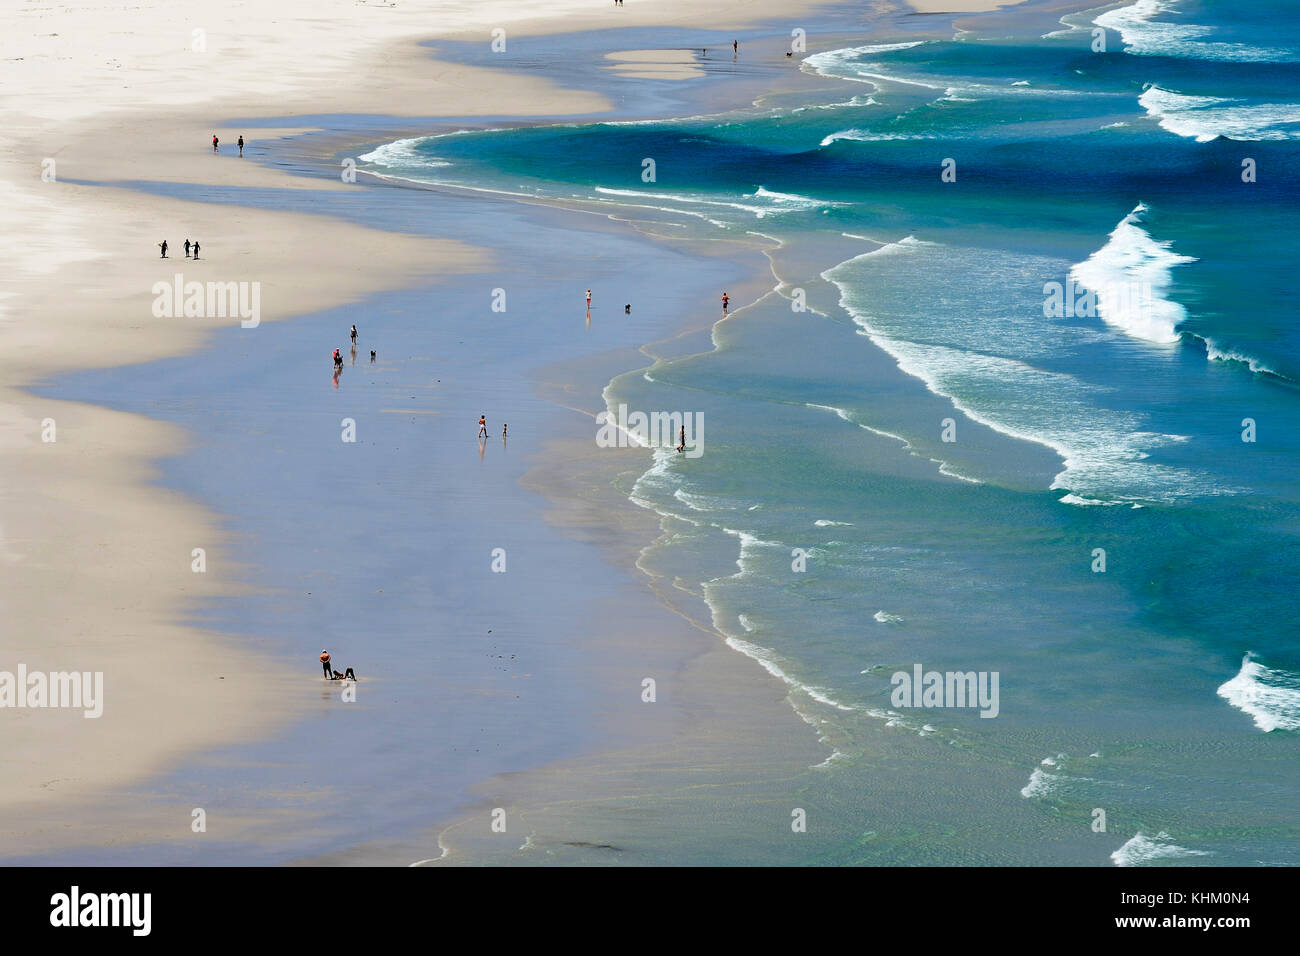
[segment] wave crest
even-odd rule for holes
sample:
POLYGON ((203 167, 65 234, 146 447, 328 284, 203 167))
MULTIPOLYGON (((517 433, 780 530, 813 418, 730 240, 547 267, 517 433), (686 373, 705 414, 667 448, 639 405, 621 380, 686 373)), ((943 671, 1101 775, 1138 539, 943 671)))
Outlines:
POLYGON ((1270 668, 1260 663, 1252 651, 1244 656, 1239 673, 1218 688, 1217 693, 1233 706, 1251 716, 1256 726, 1265 732, 1278 730, 1293 731, 1300 730, 1300 675, 1278 669, 1270 668))

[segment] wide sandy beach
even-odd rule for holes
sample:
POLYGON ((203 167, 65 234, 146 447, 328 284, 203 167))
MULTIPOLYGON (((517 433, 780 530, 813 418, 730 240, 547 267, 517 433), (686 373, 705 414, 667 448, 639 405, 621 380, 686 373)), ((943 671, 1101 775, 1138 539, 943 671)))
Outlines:
MULTIPOLYGON (((0 828, 12 853, 24 854, 190 839, 190 802, 179 796, 167 805, 173 816, 104 795, 130 793, 188 756, 279 734, 318 706, 314 665, 193 621, 202 603, 258 592, 234 534, 219 514, 160 485, 158 462, 185 454, 197 436, 153 418, 31 392, 60 375, 198 354, 215 367, 225 360, 205 349, 238 325, 238 317, 184 319, 155 315, 156 283, 174 279, 258 284, 258 325, 331 310, 383 292, 502 269, 490 242, 389 230, 307 212, 176 198, 167 188, 343 193, 356 187, 342 178, 305 178, 255 160, 262 143, 323 127, 310 118, 340 114, 404 117, 558 117, 601 113, 614 106, 601 92, 562 86, 540 73, 442 63, 420 42, 442 37, 488 43, 495 28, 510 37, 649 26, 740 29, 779 17, 793 23, 815 5, 785 1, 700 5, 678 0, 627 5, 551 2, 525 20, 507 3, 415 2, 394 6, 296 1, 267 7, 204 3, 79 3, 65 11, 9 10, 0 13, 0 79, 8 108, 8 135, 0 157, 0 234, 9 268, 0 284, 0 311, 11 361, 0 397, 0 458, 11 482, 0 504, 0 599, 7 617, 0 670, 103 671, 104 716, 87 721, 78 710, 6 711, 7 772, 0 788, 0 828), (201 239, 202 260, 180 258, 182 240, 201 239), (256 121, 297 116, 302 125, 265 126, 256 121), (248 160, 238 161, 235 140, 248 139, 248 160)), ((610 645, 661 639, 663 658, 685 674, 670 717, 645 734, 649 751, 622 751, 620 770, 603 778, 614 791, 644 786, 649 767, 707 767, 711 748, 726 739, 754 767, 760 740, 789 759, 766 764, 774 778, 817 757, 817 739, 783 704, 784 686, 652 598, 632 573, 623 586, 644 591, 631 619, 593 607, 592 639, 610 645)), ((537 459, 567 463, 531 466, 523 485, 547 495, 550 519, 568 535, 597 544, 612 564, 625 570, 654 527, 608 489, 631 464, 589 463, 577 438, 588 427, 580 415, 537 459)), ((660 81, 697 78, 702 71, 683 51, 612 47, 606 55, 613 76, 660 81)), ((567 397, 544 375, 530 385, 546 400, 591 414, 600 395, 578 387, 567 397)), ((275 829, 269 813, 231 817, 228 831, 252 838, 275 829)), ((529 780, 511 797, 540 806, 559 799, 543 778, 529 780)), ((349 858, 404 863, 405 848, 379 846, 349 858)), ((675 317, 647 339, 670 337, 708 324, 675 317)), ((753 296, 762 293, 762 261, 744 260, 753 296)), ((981 9, 976 3, 929 4, 922 11, 981 9)), ((615 358, 638 343, 610 343, 615 358)))

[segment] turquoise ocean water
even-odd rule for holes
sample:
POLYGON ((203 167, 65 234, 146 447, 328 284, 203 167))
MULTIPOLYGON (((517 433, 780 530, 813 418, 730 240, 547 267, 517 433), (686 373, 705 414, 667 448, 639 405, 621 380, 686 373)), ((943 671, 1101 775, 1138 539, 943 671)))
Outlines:
POLYGON ((975 18, 947 39, 881 32, 816 42, 801 66, 820 92, 769 95, 748 111, 667 121, 595 122, 455 133, 389 143, 364 157, 363 168, 383 175, 515 194, 626 218, 655 236, 750 240, 771 252, 775 291, 717 323, 708 347, 616 377, 604 395, 610 408, 686 411, 705 422, 699 458, 657 449, 631 500, 660 514, 665 534, 644 551, 641 568, 789 686, 794 706, 825 740, 829 760, 810 772, 809 803, 832 810, 840 831, 825 861, 877 863, 1300 864, 1296 759, 1300 754, 1300 647, 1296 639, 1300 439, 1300 342, 1291 293, 1300 251, 1294 229, 1300 129, 1300 23, 1284 4, 1145 0, 1068 15, 1049 33, 980 28, 975 18), (1000 700, 993 720, 970 708, 905 708, 892 699, 892 674, 924 670, 998 673, 1000 700))

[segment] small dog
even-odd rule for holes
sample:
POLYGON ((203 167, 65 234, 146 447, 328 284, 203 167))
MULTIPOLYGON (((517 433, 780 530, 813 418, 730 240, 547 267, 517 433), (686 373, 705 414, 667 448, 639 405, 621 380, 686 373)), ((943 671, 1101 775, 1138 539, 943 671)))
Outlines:
POLYGON ((376 350, 371 349, 370 352, 370 362, 373 363, 376 361, 376 350))

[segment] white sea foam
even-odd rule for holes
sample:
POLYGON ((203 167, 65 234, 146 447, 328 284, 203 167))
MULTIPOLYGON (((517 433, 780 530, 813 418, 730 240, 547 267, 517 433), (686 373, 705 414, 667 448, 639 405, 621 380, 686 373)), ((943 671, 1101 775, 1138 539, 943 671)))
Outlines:
POLYGON ((741 577, 749 572, 757 551, 763 548, 767 548, 784 550, 786 546, 778 542, 766 540, 746 531, 722 527, 720 530, 739 539, 740 546, 736 564, 739 570, 733 577, 741 577))
POLYGON ((1032 772, 1028 783, 1020 791, 1022 797, 1029 798, 1043 797, 1048 795, 1056 784, 1062 779, 1059 775, 1049 773, 1039 768, 1035 768, 1032 772))
MULTIPOLYGON (((934 77, 914 78, 889 71, 892 65, 888 60, 881 61, 875 55, 909 49, 931 41, 910 41, 830 50, 807 57, 801 62, 801 69, 824 76, 871 84, 877 92, 883 89, 882 84, 895 84, 944 92, 939 99, 951 102, 973 102, 980 96, 1017 95, 1048 96, 1089 96, 1110 95, 1073 89, 1032 87, 1028 80, 1015 81, 997 86, 969 82, 961 77, 934 77)), ((839 138, 867 140, 865 136, 839 138)))
POLYGON ((1255 358, 1225 347, 1221 346, 1211 339, 1203 336, 1198 336, 1206 345, 1208 359, 1212 361, 1233 362, 1244 364, 1254 373, 1265 373, 1281 377, 1280 373, 1255 358))
POLYGON ((692 495, 680 488, 673 490, 673 497, 680 501, 693 511, 707 511, 712 510, 707 504, 699 500, 699 496, 692 495))
POLYGON ((1166 344, 1178 341, 1177 327, 1187 316, 1183 306, 1167 297, 1174 266, 1197 261, 1194 257, 1180 255, 1171 251, 1169 242, 1155 240, 1140 224, 1149 207, 1140 203, 1111 232, 1105 245, 1086 260, 1071 269, 1069 275, 1075 282, 1095 293, 1097 313, 1106 322, 1130 335, 1153 343, 1166 344))
POLYGON ((1219 60, 1248 61, 1252 62, 1286 60, 1292 57, 1284 50, 1252 46, 1247 44, 1206 40, 1216 32, 1214 27, 1194 24, 1181 24, 1159 19, 1161 15, 1178 13, 1177 0, 1138 0, 1134 4, 1109 10, 1093 19, 1096 25, 1119 32, 1128 54, 1219 60))
POLYGON ((444 138, 480 133, 505 132, 506 128, 489 128, 487 129, 461 129, 444 133, 400 139, 380 146, 368 153, 358 157, 359 161, 388 166, 404 167, 408 166, 443 167, 451 165, 449 162, 422 154, 418 149, 420 145, 444 138))
POLYGON ((1084 507, 1121 505, 1125 503, 1121 501, 1113 501, 1087 498, 1073 493, 1069 493, 1058 499, 1061 503, 1084 507))
POLYGON ((935 459, 929 459, 939 464, 939 472, 944 475, 970 484, 984 484, 981 480, 962 474, 954 469, 948 462, 935 459))
MULTIPOLYGON (((689 518, 677 512, 664 510, 655 503, 675 494, 680 486, 680 479, 674 476, 673 471, 678 457, 672 449, 664 448, 651 449, 653 459, 652 464, 634 483, 628 497, 632 502, 663 517, 670 517, 701 526, 702 521, 689 518)), ((606 401, 610 400, 610 387, 606 386, 603 394, 606 401)), ((630 435, 629 439, 636 439, 636 435, 630 435)))
POLYGON ((1256 726, 1267 733, 1277 730, 1292 731, 1300 730, 1300 675, 1262 665, 1252 651, 1244 656, 1239 673, 1218 688, 1217 693, 1235 707, 1252 717, 1256 726))
POLYGON ((826 519, 819 519, 814 522, 815 527, 845 526, 852 527, 854 523, 837 521, 826 519))
POLYGON ((823 147, 831 145, 836 142, 845 141, 875 142, 888 141, 921 140, 938 138, 934 135, 914 133, 907 134, 869 131, 855 128, 848 128, 828 135, 823 138, 819 145, 823 147))
POLYGON ((843 759, 847 755, 837 749, 833 749, 831 754, 822 762, 813 766, 812 769, 827 769, 839 760, 843 759))
POLYGON ((417 150, 418 145, 428 140, 430 137, 416 137, 402 139, 386 144, 381 145, 374 150, 358 157, 359 161, 388 166, 405 166, 421 162, 421 158, 417 150))
POLYGON ((894 242, 885 244, 879 249, 867 254, 883 255, 921 248, 937 249, 942 247, 940 243, 921 240, 911 234, 894 242))
POLYGON ((1089 31, 1092 25, 1090 20, 1087 25, 1071 23, 1068 14, 1067 17, 1063 17, 1058 21, 1063 25, 1063 29, 1057 30, 1041 35, 1039 39, 1052 39, 1060 37, 1066 37, 1078 32, 1089 31))
POLYGON ((929 725, 921 725, 896 711, 882 708, 871 708, 864 711, 866 715, 884 721, 886 728, 901 728, 912 731, 920 736, 929 736, 936 731, 929 725))
POLYGON ((1065 490, 1080 487, 1150 486, 1155 466, 1146 466, 1144 446, 1162 445, 1167 437, 1140 430, 1134 417, 1098 409, 1085 399, 1082 384, 1068 375, 1044 371, 1015 360, 973 354, 962 350, 907 342, 866 334, 894 356, 901 370, 922 380, 930 390, 951 400, 956 408, 969 418, 1006 435, 1043 444, 1058 453, 1064 460, 1064 470, 1056 476, 1050 488, 1065 490), (957 397, 965 382, 1002 383, 1013 386, 1020 397, 1012 397, 1010 403, 979 409, 957 397), (1032 395, 1038 395, 1041 406, 1036 410, 1024 404, 1032 395), (1049 395, 1059 396, 1056 402, 1047 401, 1049 395))
MULTIPOLYGON (((914 446, 903 436, 856 421, 852 417, 845 409, 813 403, 805 403, 805 407, 832 412, 844 421, 878 436, 899 442, 905 451, 914 457, 923 457, 939 466, 939 473, 973 484, 983 484, 979 480, 959 473, 947 462, 943 460, 921 455, 915 451, 914 446)), ((913 240, 916 245, 930 245, 919 241, 913 240)))
POLYGON ((751 195, 761 198, 767 198, 779 202, 802 204, 821 204, 818 200, 796 194, 783 193, 769 190, 761 186, 751 195))
POLYGON ((871 83, 870 74, 862 72, 862 59, 876 54, 912 48, 920 45, 927 41, 910 41, 905 42, 869 45, 825 51, 805 57, 800 64, 801 70, 824 76, 871 83))
POLYGON ((832 698, 825 689, 806 684, 796 679, 783 669, 778 662, 779 656, 775 652, 731 635, 725 640, 729 646, 754 660, 772 675, 783 681, 788 686, 827 706, 843 711, 854 711, 853 707, 841 703, 832 698))
MULTIPOLYGON (((882 312, 875 313, 880 288, 898 268, 916 275, 931 269, 977 268, 983 252, 925 243, 910 237, 845 261, 821 275, 840 289, 839 303, 871 341, 894 358, 900 370, 921 380, 930 391, 949 400, 964 416, 1011 437, 1043 444, 1061 456, 1065 466, 1049 486, 1091 500, 1166 501, 1188 496, 1235 493, 1208 476, 1147 461, 1150 449, 1185 439, 1180 436, 1143 431, 1138 415, 1100 407, 1101 389, 1075 376, 1039 368, 1019 359, 985 354, 964 343, 959 347, 911 340, 914 325, 928 339, 952 333, 953 326, 925 325, 923 304, 907 303, 908 315, 897 314, 902 305, 886 303, 882 312), (897 266, 881 261, 904 256, 908 261, 897 266)), ((1033 347, 1034 342, 1015 337, 1010 344, 1017 350, 1033 347)))
POLYGON ((682 205, 733 209, 748 213, 759 219, 772 215, 821 208, 831 208, 841 203, 793 194, 770 191, 761 186, 754 192, 740 197, 750 202, 743 202, 708 199, 701 196, 688 194, 595 187, 595 192, 601 195, 637 199, 652 199, 658 202, 678 204, 673 206, 655 205, 649 207, 668 212, 681 212, 699 216, 720 225, 725 223, 712 219, 699 212, 681 208, 682 205))
POLYGON ((879 71, 881 64, 868 58, 878 54, 913 48, 929 41, 911 41, 896 43, 878 44, 832 50, 808 56, 800 63, 801 70, 824 76, 871 84, 877 92, 881 89, 880 82, 892 83, 938 90, 944 88, 940 85, 904 78, 879 71))
MULTIPOLYGON (((611 200, 595 197, 592 202, 613 206, 622 211, 630 209, 650 209, 658 212, 676 215, 682 215, 704 220, 717 228, 724 229, 729 228, 729 223, 696 210, 641 203, 635 203, 624 200, 611 200)), ((617 220, 621 217, 612 213, 609 218, 617 220)), ((677 224, 667 223, 674 226, 677 224)))
POLYGON ((701 218, 721 228, 727 228, 728 222, 710 216, 698 210, 681 207, 684 206, 701 206, 715 208, 731 208, 750 213, 760 218, 759 214, 768 211, 762 208, 739 203, 710 200, 695 196, 667 193, 660 193, 599 187, 595 187, 594 191, 598 194, 619 197, 618 204, 638 208, 649 208, 663 212, 683 214, 701 218), (641 198, 659 200, 654 204, 626 203, 624 199, 641 198), (674 206, 661 205, 664 201, 679 204, 674 206))
POLYGON ((1027 799, 1050 797, 1063 787, 1080 784, 1097 784, 1096 780, 1086 777, 1073 776, 1060 772, 1061 762, 1068 757, 1064 752, 1041 759, 1039 766, 1032 770, 1028 783, 1020 790, 1021 796, 1027 799))
POLYGON ((1280 141, 1300 138, 1300 103, 1248 103, 1237 99, 1183 94, 1151 85, 1139 96, 1139 103, 1166 131, 1201 142, 1207 142, 1221 136, 1236 140, 1255 141, 1265 140, 1280 141))
POLYGON ((794 114, 806 111, 821 111, 868 106, 881 105, 872 95, 857 95, 846 101, 827 104, 802 106, 794 108, 790 112, 794 114))
POLYGON ((688 492, 681 488, 676 488, 673 492, 673 497, 692 510, 697 512, 720 511, 731 511, 738 510, 739 504, 733 499, 717 496, 688 492))
MULTIPOLYGON (((1098 315, 1107 323, 1136 338, 1159 344, 1170 344, 1180 340, 1179 326, 1187 316, 1184 307, 1168 298, 1174 267, 1198 260, 1171 252, 1170 243, 1153 239, 1141 224, 1148 207, 1140 203, 1111 233, 1106 244, 1085 261, 1072 268, 1069 275, 1077 284, 1094 291, 1098 315)), ((1253 372, 1279 375, 1276 371, 1253 357, 1220 346, 1211 339, 1196 334, 1205 344, 1209 361, 1242 362, 1253 372)))
POLYGON ((1110 855, 1115 866, 1139 866, 1163 859, 1177 859, 1210 855, 1207 851, 1202 851, 1185 848, 1174 844, 1170 835, 1164 831, 1160 831, 1153 837, 1148 837, 1140 831, 1110 855))
POLYGON ((745 194, 744 198, 764 201, 768 204, 759 218, 769 214, 836 207, 844 205, 843 203, 795 194, 772 191, 760 185, 753 194, 745 194))
POLYGON ((901 623, 904 619, 900 616, 891 614, 883 610, 879 610, 873 614, 873 619, 879 623, 884 624, 901 623))

